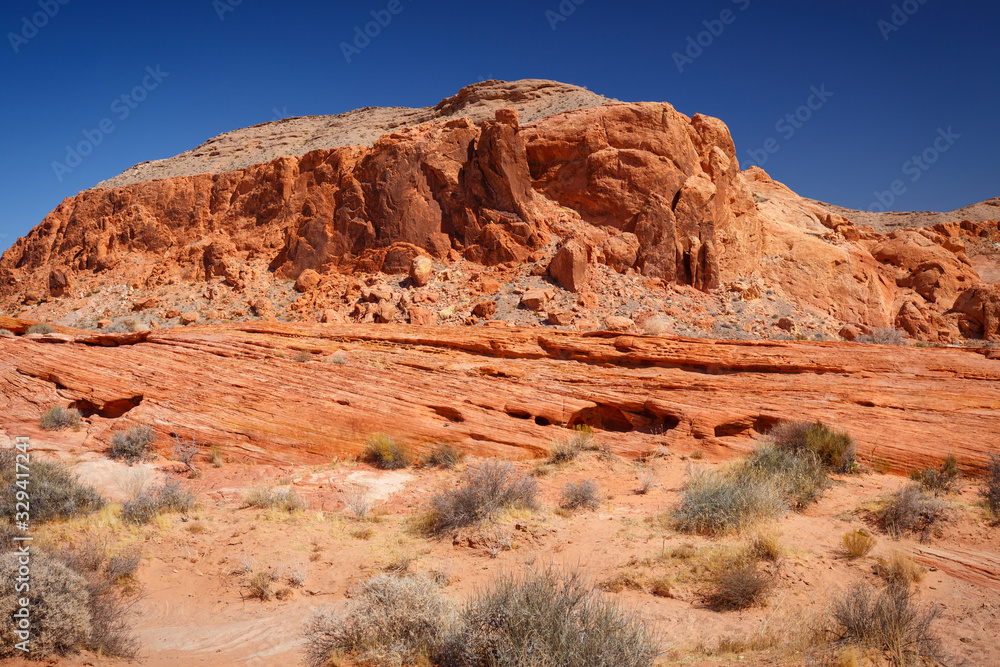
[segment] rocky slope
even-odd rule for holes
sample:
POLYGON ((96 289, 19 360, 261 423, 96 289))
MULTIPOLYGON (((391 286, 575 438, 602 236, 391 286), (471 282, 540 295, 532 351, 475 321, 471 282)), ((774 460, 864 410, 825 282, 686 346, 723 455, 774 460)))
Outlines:
POLYGON ((250 317, 342 321, 479 323, 511 308, 491 289, 480 289, 440 303, 441 294, 417 291, 438 275, 495 272, 489 279, 503 286, 546 276, 548 296, 523 300, 537 325, 626 328, 671 310, 668 298, 642 302, 646 295, 685 285, 709 296, 696 305, 703 312, 718 310, 718 318, 673 316, 669 327, 700 326, 705 334, 717 336, 719 319, 752 336, 855 334, 879 327, 898 327, 914 338, 937 343, 999 338, 1000 289, 995 285, 1000 224, 968 222, 881 234, 803 199, 756 168, 741 173, 732 139, 723 121, 700 115, 686 116, 665 103, 620 104, 559 83, 530 81, 472 85, 430 110, 359 112, 340 119, 355 130, 323 134, 320 142, 260 140, 261 151, 236 159, 236 147, 254 144, 253 135, 278 131, 276 124, 233 133, 217 157, 201 149, 114 180, 123 187, 92 189, 66 201, 0 258, 0 294, 4 311, 80 326, 111 324, 131 311, 150 314, 130 327, 163 326, 204 318, 226 320, 250 317), (736 292, 750 302, 762 297, 789 304, 788 313, 760 307, 742 322, 712 295, 736 292), (397 124, 371 144, 307 149, 365 140, 385 129, 371 114, 397 124), (260 164, 272 149, 292 153, 260 164), (563 303, 561 312, 550 312, 547 303, 563 303), (194 172, 148 181, 154 175, 194 172), (565 295, 582 296, 570 307, 565 295), (246 162, 241 169, 213 173, 246 162), (633 275, 645 280, 637 291, 633 275))
POLYGON ((418 108, 394 107, 386 108, 368 107, 333 116, 291 117, 221 134, 193 149, 171 158, 140 163, 119 175, 97 184, 96 188, 118 188, 151 180, 232 171, 267 162, 283 156, 300 156, 312 151, 352 146, 372 146, 382 136, 400 129, 434 121, 465 117, 476 123, 492 119, 497 108, 510 107, 518 111, 524 123, 566 111, 598 105, 613 101, 579 87, 552 81, 523 80, 518 82, 488 81, 469 86, 432 107, 418 108))

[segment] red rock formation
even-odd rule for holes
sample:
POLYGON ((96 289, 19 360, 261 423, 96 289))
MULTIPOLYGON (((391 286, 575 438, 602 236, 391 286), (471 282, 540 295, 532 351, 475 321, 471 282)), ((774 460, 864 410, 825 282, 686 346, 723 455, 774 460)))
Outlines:
MULTIPOLYGON (((605 333, 599 335, 537 329, 246 323, 209 325, 118 335, 71 332, 0 340, 0 435, 38 434, 38 418, 51 404, 75 405, 85 414, 84 434, 65 434, 88 449, 105 450, 113 432, 134 423, 152 425, 165 452, 172 433, 222 448, 228 458, 287 463, 324 461, 333 456, 359 453, 368 434, 386 430, 418 448, 445 441, 476 455, 544 456, 550 443, 566 436, 566 427, 586 423, 600 431, 601 441, 620 454, 643 455, 667 444, 675 451, 744 451, 754 446, 753 437, 783 419, 818 419, 853 432, 864 464, 877 457, 891 461, 897 473, 939 464, 950 453, 969 472, 983 468, 1000 432, 1000 362, 995 351, 958 348, 894 348, 846 343, 718 342, 605 333), (314 355, 308 364, 290 360, 300 350, 314 355), (336 353, 347 363, 325 363, 336 353)), ((22 331, 28 323, 6 320, 0 326, 22 331)), ((63 437, 46 433, 40 440, 63 437)))

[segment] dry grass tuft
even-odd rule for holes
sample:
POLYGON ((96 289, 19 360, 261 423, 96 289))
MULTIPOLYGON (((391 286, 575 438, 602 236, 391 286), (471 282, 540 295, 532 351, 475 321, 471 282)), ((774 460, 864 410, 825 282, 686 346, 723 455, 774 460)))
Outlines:
POLYGON ((295 490, 278 490, 267 487, 258 487, 247 492, 243 498, 244 508, 251 507, 262 509, 274 509, 291 513, 305 509, 305 500, 295 490))
POLYGON ((895 551, 884 558, 879 558, 876 570, 878 575, 889 585, 896 586, 904 586, 908 587, 922 580, 926 573, 926 569, 918 565, 907 555, 899 551, 895 551))
POLYGON ((365 462, 385 470, 394 470, 401 469, 411 466, 412 456, 408 448, 398 442, 392 437, 383 433, 377 433, 368 437, 362 458, 365 462))
POLYGON ((848 558, 853 560, 861 558, 865 556, 873 549, 876 544, 876 539, 867 531, 863 529, 858 529, 844 534, 841 541, 845 553, 848 558))

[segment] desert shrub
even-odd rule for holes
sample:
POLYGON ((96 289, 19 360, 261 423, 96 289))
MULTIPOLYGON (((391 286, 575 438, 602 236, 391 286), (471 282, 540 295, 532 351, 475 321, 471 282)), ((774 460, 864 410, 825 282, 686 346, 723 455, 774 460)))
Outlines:
POLYGON ((674 513, 674 519, 679 531, 715 535, 743 529, 759 522, 779 516, 788 509, 784 488, 764 475, 747 471, 741 467, 737 466, 713 472, 697 472, 690 477, 685 485, 679 506, 674 513))
POLYGON ((420 575, 397 576, 381 574, 365 581, 353 593, 345 608, 341 610, 326 608, 317 610, 304 629, 306 664, 317 667, 327 664, 332 657, 351 656, 360 664, 418 664, 419 660, 427 661, 434 653, 443 635, 450 629, 452 610, 436 583, 430 578, 420 575))
MULTIPOLYGON (((116 553, 109 557, 106 548, 95 542, 88 542, 79 547, 62 549, 56 553, 33 549, 31 555, 31 638, 30 648, 33 659, 87 650, 116 657, 133 658, 139 648, 131 626, 131 608, 134 603, 116 583, 123 580, 117 573, 116 553)), ((14 626, 10 615, 15 609, 16 599, 25 595, 6 584, 0 593, 0 657, 22 654, 14 648, 14 626)), ((0 574, 5 581, 12 582, 19 565, 16 554, 0 556, 0 574)), ((128 568, 134 573, 130 559, 128 568)))
POLYGON ((995 518, 1000 519, 1000 455, 994 453, 987 468, 987 474, 983 482, 980 492, 984 499, 988 510, 992 513, 995 518))
POLYGON ((548 461, 554 464, 559 464, 571 462, 583 451, 595 451, 599 449, 593 430, 589 425, 579 425, 574 427, 573 432, 570 436, 563 440, 555 443, 550 450, 548 461))
POLYGON ((0 337, 15 337, 15 334, 11 331, 7 329, 0 328, 0 337))
POLYGON ((42 416, 40 420, 40 425, 44 430, 55 431, 71 428, 78 431, 81 426, 81 414, 76 408, 65 408, 61 406, 53 406, 46 411, 42 416))
POLYGON ((460 463, 464 457, 464 453, 450 445, 445 444, 435 447, 428 455, 425 462, 427 466, 446 468, 452 468, 460 463))
POLYGON ((778 535, 774 533, 766 532, 761 532, 749 540, 747 547, 747 554, 753 559, 760 561, 778 562, 784 554, 784 548, 778 535))
POLYGON ((906 341, 906 335, 903 331, 890 327, 885 328, 877 328, 872 330, 870 334, 862 335, 857 338, 857 342, 867 344, 890 345, 905 345, 906 341))
POLYGON ((557 442, 551 447, 548 459, 549 463, 558 464, 567 463, 575 460, 581 450, 574 442, 568 440, 557 442))
POLYGON ((651 335, 659 335, 668 329, 669 323, 664 317, 652 317, 647 319, 643 327, 644 333, 651 335))
POLYGON ((940 642, 931 629, 931 624, 941 614, 935 605, 925 609, 914 601, 912 589, 902 586, 889 586, 881 591, 866 583, 860 583, 834 599, 831 614, 832 618, 831 639, 843 644, 852 644, 880 653, 896 667, 939 663, 941 656, 940 642))
POLYGON ((464 472, 458 487, 438 494, 432 498, 429 525, 432 531, 438 533, 451 529, 493 519, 500 511, 510 508, 536 509, 537 484, 535 480, 518 472, 511 463, 494 460, 489 460, 464 472))
POLYGON ((213 467, 219 468, 223 467, 225 460, 221 448, 216 445, 211 445, 208 450, 209 461, 212 463, 213 467))
POLYGON ((918 486, 908 486, 894 493, 884 507, 874 513, 883 528, 891 535, 897 538, 907 533, 920 534, 921 540, 926 540, 937 523, 949 515, 946 504, 930 496, 918 486))
POLYGON ((355 520, 362 521, 366 520, 371 512, 374 504, 371 493, 370 487, 366 485, 354 486, 343 492, 345 507, 347 511, 355 520))
POLYGON ((818 455, 808 450, 794 452, 765 444, 753 451, 736 470, 736 477, 748 477, 755 476, 766 480, 780 489, 792 507, 802 509, 814 503, 829 484, 826 470, 818 455))
POLYGON ((44 323, 37 323, 28 327, 26 331, 27 334, 47 334, 52 333, 56 330, 50 324, 44 323))
POLYGON ((115 432, 112 436, 112 445, 109 456, 114 459, 120 459, 131 465, 151 458, 152 452, 152 444, 156 438, 152 428, 148 426, 133 425, 124 431, 115 432))
POLYGON ((477 593, 461 612, 458 629, 439 651, 438 664, 474 667, 533 667, 537 665, 586 665, 590 667, 648 667, 660 654, 657 638, 637 615, 622 608, 596 591, 578 572, 550 569, 530 569, 520 575, 504 574, 490 587, 477 593))
POLYGON ((141 562, 141 555, 139 551, 133 548, 128 548, 119 551, 109 556, 106 561, 104 566, 105 574, 110 581, 117 583, 121 583, 133 580, 141 562))
POLYGON ((773 574, 762 569, 754 558, 737 557, 713 575, 711 589, 706 597, 709 604, 719 610, 738 610, 764 605, 776 586, 776 580, 773 574))
POLYGON ((178 436, 174 435, 174 443, 171 450, 171 456, 173 460, 183 463, 192 470, 194 470, 193 463, 194 459, 201 452, 201 447, 195 438, 186 441, 178 436))
POLYGON ((915 563, 910 557, 899 551, 894 551, 887 557, 878 559, 876 573, 890 586, 909 586, 919 581, 924 577, 926 570, 915 563))
POLYGON ((583 509, 596 510, 600 503, 597 484, 590 480, 585 480, 578 483, 571 482, 567 483, 561 495, 561 501, 560 506, 566 509, 583 509))
POLYGON ((267 572, 261 572, 252 575, 247 585, 251 597, 264 601, 268 601, 272 599, 273 595, 271 588, 272 576, 267 572))
POLYGON ((858 529, 844 534, 841 540, 844 551, 846 555, 849 559, 857 559, 866 556, 873 549, 876 544, 876 539, 867 531, 863 529, 858 529))
POLYGON ((639 476, 639 485, 635 492, 637 495, 646 495, 657 486, 657 475, 655 470, 651 467, 645 467, 639 476))
POLYGON ((363 456, 363 460, 377 467, 387 470, 393 470, 405 468, 411 464, 412 458, 408 449, 390 436, 382 433, 377 433, 368 437, 363 456))
POLYGON ((276 509, 291 513, 305 508, 305 503, 302 497, 294 490, 277 490, 267 487, 258 487, 247 492, 244 496, 244 507, 252 507, 262 509, 276 509))
MULTIPOLYGON (((31 520, 36 523, 86 516, 103 508, 107 501, 92 487, 80 484, 76 476, 60 463, 35 459, 30 464, 30 482, 27 493, 31 511, 31 520)), ((19 492, 24 492, 17 485, 16 469, 11 458, 10 464, 0 462, 0 515, 11 518, 15 515, 19 492)))
POLYGON ((824 424, 819 422, 812 424, 805 422, 783 422, 772 429, 768 434, 778 448, 797 454, 808 452, 814 453, 827 468, 839 472, 850 472, 855 462, 856 450, 854 442, 849 433, 834 431, 824 424))
MULTIPOLYGON (((87 580, 72 570, 64 563, 41 552, 34 552, 30 564, 31 606, 30 648, 33 659, 74 653, 88 646, 92 629, 92 620, 88 605, 87 580)), ((17 629, 12 615, 20 606, 17 600, 24 595, 15 591, 14 582, 19 568, 18 555, 11 553, 0 556, 0 574, 5 581, 0 598, 0 657, 11 657, 23 654, 14 647, 20 640, 15 633, 17 629)))
POLYGON ((957 489, 959 473, 955 456, 949 455, 942 463, 940 467, 936 469, 931 468, 913 471, 909 477, 926 490, 936 493, 950 493, 957 489))
POLYGON ((311 361, 312 357, 311 353, 305 350, 301 350, 292 355, 292 360, 301 363, 305 363, 311 361))
POLYGON ((151 522, 158 516, 166 512, 187 512, 195 506, 196 500, 193 494, 188 491, 181 489, 178 483, 174 481, 168 481, 159 487, 145 488, 141 490, 134 496, 122 504, 122 520, 128 523, 143 524, 151 522))

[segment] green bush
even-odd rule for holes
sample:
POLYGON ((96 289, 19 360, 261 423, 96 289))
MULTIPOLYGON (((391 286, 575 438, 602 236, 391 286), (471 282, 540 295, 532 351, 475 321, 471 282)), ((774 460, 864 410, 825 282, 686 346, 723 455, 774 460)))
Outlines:
POLYGON ((131 465, 135 463, 147 460, 152 457, 152 444, 156 438, 152 428, 148 426, 133 425, 124 431, 115 432, 112 436, 112 445, 109 456, 114 459, 120 459, 131 465))
POLYGON ((849 472, 854 468, 856 452, 855 444, 849 433, 834 431, 824 424, 819 422, 812 424, 805 422, 783 422, 772 429, 768 434, 778 448, 797 454, 804 452, 813 452, 825 466, 836 472, 849 472))
POLYGON ((40 425, 44 430, 55 431, 71 428, 75 430, 79 430, 81 426, 81 414, 76 408, 65 408, 61 406, 52 406, 41 416, 40 425))
POLYGON ((758 448, 737 468, 739 477, 755 475, 765 478, 781 488, 792 507, 799 509, 803 509, 816 502, 829 483, 825 467, 817 455, 811 451, 805 450, 795 453, 765 444, 758 448))
POLYGON ((504 509, 517 508, 535 509, 537 505, 537 484, 535 480, 518 472, 511 463, 489 460, 464 472, 458 487, 435 495, 432 499, 429 526, 433 532, 438 533, 472 524, 490 520, 504 509))
POLYGON ((28 327, 25 334, 47 334, 52 333, 56 330, 52 326, 46 323, 37 323, 28 327))
POLYGON ((55 520, 64 520, 88 515, 105 507, 106 501, 93 487, 81 485, 76 477, 60 463, 41 460, 32 460, 29 465, 30 481, 26 490, 19 487, 13 455, 14 450, 9 449, 0 458, 0 515, 11 520, 17 511, 18 493, 26 493, 30 506, 31 522, 43 523, 55 520))
POLYGON ((390 436, 383 433, 377 433, 370 436, 366 442, 363 460, 368 463, 385 470, 393 470, 406 468, 412 463, 412 457, 408 449, 390 436))

